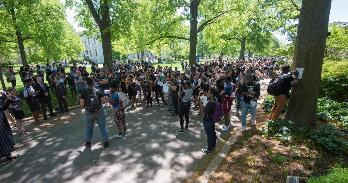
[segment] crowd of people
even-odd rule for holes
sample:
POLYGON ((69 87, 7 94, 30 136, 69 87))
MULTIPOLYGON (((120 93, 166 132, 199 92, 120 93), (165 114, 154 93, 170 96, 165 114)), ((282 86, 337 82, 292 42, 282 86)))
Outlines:
MULTIPOLYGON (((196 110, 203 117, 203 126, 207 136, 207 147, 201 150, 205 153, 210 153, 215 150, 216 136, 215 123, 221 121, 223 125, 221 131, 225 132, 232 128, 230 120, 232 114, 241 116, 241 130, 245 132, 247 125, 247 115, 251 114, 251 124, 256 125, 256 112, 260 91, 259 81, 264 78, 271 78, 275 81, 277 68, 276 59, 270 58, 256 58, 244 60, 218 60, 190 66, 182 63, 182 68, 161 67, 160 65, 156 68, 147 62, 130 62, 126 63, 114 62, 113 68, 109 69, 104 66, 99 68, 97 64, 92 64, 90 73, 85 67, 73 64, 67 69, 61 64, 47 64, 44 69, 39 65, 35 68, 28 66, 24 66, 16 73, 11 66, 5 74, 7 80, 12 86, 1 92, 0 101, 1 118, 0 129, 0 155, 10 160, 14 144, 12 132, 8 120, 13 121, 19 134, 25 134, 26 130, 22 123, 24 116, 22 100, 26 101, 32 114, 35 124, 40 125, 40 115, 47 121, 47 108, 51 116, 61 113, 69 112, 68 103, 68 94, 78 100, 72 101, 85 109, 86 121, 86 139, 85 144, 86 148, 91 148, 94 124, 96 121, 101 132, 104 148, 108 147, 109 143, 108 132, 106 128, 106 108, 112 109, 116 126, 119 132, 118 137, 124 137, 127 133, 126 117, 126 107, 137 108, 141 103, 150 108, 155 105, 167 107, 174 117, 178 115, 180 126, 176 133, 187 133, 190 129, 190 110, 196 110), (22 94, 16 94, 16 74, 19 74, 24 86, 22 94), (52 96, 57 99, 58 106, 52 106, 52 96), (231 111, 231 107, 235 103, 237 111, 231 111)), ((278 107, 275 105, 272 115, 272 119, 276 118, 280 107, 284 104, 284 94, 287 99, 290 88, 284 89, 276 100, 278 107)), ((289 70, 283 69, 283 74, 289 75, 293 78, 293 74, 288 74, 289 70)), ((295 79, 289 79, 289 83, 295 79)))

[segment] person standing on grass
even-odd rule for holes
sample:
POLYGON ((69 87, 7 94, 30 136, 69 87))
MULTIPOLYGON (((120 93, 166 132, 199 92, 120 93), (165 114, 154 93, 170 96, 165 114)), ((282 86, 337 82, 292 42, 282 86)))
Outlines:
POLYGON ((259 98, 260 94, 260 84, 256 81, 256 77, 252 75, 247 75, 245 79, 245 83, 241 86, 241 92, 243 97, 242 104, 242 109, 241 107, 242 113, 241 121, 242 123, 242 131, 246 131, 246 119, 249 112, 250 112, 251 116, 251 123, 253 126, 256 125, 256 119, 257 99, 259 98))
POLYGON ((8 83, 9 81, 14 89, 16 86, 16 78, 15 76, 16 74, 12 66, 9 67, 7 72, 5 72, 5 73, 8 83))
POLYGON ((56 76, 54 81, 55 81, 57 96, 57 101, 59 106, 59 110, 61 113, 68 112, 69 112, 67 101, 67 90, 65 76, 63 73, 59 72, 58 73, 56 76))
POLYGON ((112 107, 114 114, 114 120, 118 130, 118 137, 122 137, 125 136, 127 127, 126 129, 125 114, 125 106, 119 94, 119 88, 116 84, 112 84, 110 89, 111 97, 109 98, 109 102, 112 106, 112 107))
POLYGON ((7 91, 9 92, 10 96, 10 104, 8 109, 14 118, 16 123, 15 122, 18 132, 19 136, 20 135, 26 132, 26 129, 23 128, 23 124, 22 119, 25 117, 24 112, 22 106, 22 102, 20 98, 20 97, 17 96, 16 89, 13 87, 9 87, 7 91))
POLYGON ((191 103, 193 91, 191 87, 191 82, 188 80, 184 80, 182 88, 180 92, 181 94, 179 107, 179 111, 180 127, 181 127, 180 130, 176 131, 179 133, 182 133, 189 130, 189 114, 191 103), (186 123, 184 128, 184 116, 186 123))
POLYGON ((18 158, 18 156, 13 156, 11 155, 14 150, 14 145, 15 145, 13 136, 11 128, 5 115, 4 112, 9 107, 10 103, 11 97, 5 93, 6 92, 1 91, 0 95, 0 159, 5 158, 6 158, 6 161, 10 161, 14 159, 18 158))
POLYGON ((71 95, 74 97, 78 96, 77 95, 77 89, 76 84, 77 78, 76 69, 75 67, 71 67, 70 70, 70 71, 67 76, 67 80, 71 95))
POLYGON ((24 98, 25 98, 30 109, 32 113, 33 118, 36 125, 39 125, 40 123, 38 118, 39 118, 40 107, 37 95, 35 90, 33 86, 33 82, 31 77, 28 77, 24 79, 25 85, 23 93, 24 98))
POLYGON ((34 88, 37 92, 38 97, 38 101, 39 101, 44 119, 45 120, 47 120, 47 116, 46 111, 47 113, 47 107, 49 110, 51 118, 52 116, 56 116, 53 112, 53 110, 51 102, 50 93, 48 85, 45 83, 43 81, 41 77, 34 77, 36 81, 34 85, 34 88))
POLYGON ((105 149, 109 146, 109 142, 108 133, 106 126, 106 112, 102 106, 102 104, 106 103, 105 97, 104 96, 102 92, 96 90, 93 86, 94 86, 94 82, 92 78, 88 77, 86 79, 87 88, 80 98, 80 106, 85 109, 86 132, 86 140, 85 144, 86 148, 91 148, 91 143, 93 135, 93 130, 95 121, 97 121, 101 134, 103 141, 103 145, 105 149))
POLYGON ((215 112, 216 105, 218 105, 218 103, 217 99, 219 94, 217 90, 214 88, 210 88, 207 95, 208 101, 204 106, 204 103, 201 104, 205 107, 204 108, 203 113, 203 126, 207 136, 207 147, 202 149, 202 152, 208 154, 215 150, 216 144, 216 140, 217 138, 215 128, 215 123, 213 119, 213 116, 215 112))

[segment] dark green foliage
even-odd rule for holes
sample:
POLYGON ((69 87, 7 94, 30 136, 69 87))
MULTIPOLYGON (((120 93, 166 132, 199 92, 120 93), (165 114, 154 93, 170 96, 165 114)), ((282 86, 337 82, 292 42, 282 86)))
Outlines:
POLYGON ((323 68, 321 82, 320 96, 323 97, 327 97, 334 100, 339 101, 348 101, 348 63, 347 61, 343 61, 337 62, 328 61, 324 63, 323 68))
POLYGON ((262 107, 266 113, 270 113, 274 104, 275 100, 273 96, 269 95, 267 96, 266 96, 262 104, 262 107))
POLYGON ((267 136, 270 137, 276 137, 282 140, 291 140, 292 136, 292 135, 295 131, 295 124, 292 122, 287 120, 283 120, 279 119, 280 120, 271 120, 266 123, 266 127, 262 129, 262 133, 267 136))
POLYGON ((323 176, 317 177, 313 177, 308 180, 308 183, 341 183, 348 182, 348 168, 334 167, 328 174, 323 176))
POLYGON ((317 111, 317 115, 318 119, 323 120, 334 120, 340 123, 344 128, 348 129, 348 102, 337 102, 333 100, 331 100, 327 98, 319 98, 318 100, 317 111))
POLYGON ((336 154, 347 154, 348 152, 348 147, 347 134, 344 132, 339 130, 339 129, 332 125, 322 125, 324 126, 319 126, 318 128, 313 130, 310 134, 310 137, 314 142, 316 144, 329 152, 336 154))

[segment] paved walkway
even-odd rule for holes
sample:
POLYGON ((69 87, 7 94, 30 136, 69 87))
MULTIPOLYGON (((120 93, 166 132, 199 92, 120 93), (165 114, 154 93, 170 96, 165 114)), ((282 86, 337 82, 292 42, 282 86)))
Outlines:
POLYGON ((191 118, 191 131, 186 134, 176 134, 179 124, 178 117, 172 117, 165 106, 160 106, 154 105, 154 108, 137 108, 136 110, 127 112, 126 117, 130 133, 125 138, 121 139, 115 137, 116 128, 112 121, 111 112, 108 112, 108 127, 110 138, 110 147, 107 149, 102 148, 99 129, 95 126, 92 150, 85 150, 84 145, 84 131, 85 127, 83 118, 84 114, 80 109, 76 109, 71 112, 69 116, 60 116, 50 121, 39 127, 29 126, 31 133, 20 137, 16 136, 16 148, 21 157, 14 161, 4 166, 0 167, 0 183, 61 182, 120 182, 124 183, 147 182, 180 182, 192 174, 192 170, 196 161, 202 158, 203 154, 200 150, 205 144, 206 138, 201 123, 201 118, 196 115, 191 118))
MULTIPOLYGON (((201 160, 204 155, 200 150, 206 143, 206 136, 201 124, 201 117, 194 112, 191 116, 191 129, 189 133, 181 134, 175 134, 179 126, 179 119, 167 111, 167 106, 159 106, 155 105, 151 108, 140 107, 133 111, 128 111, 125 116, 130 134, 121 139, 115 137, 117 131, 112 119, 112 115, 109 110, 107 119, 110 139, 110 147, 106 149, 102 148, 99 129, 95 126, 92 150, 84 150, 84 133, 85 127, 83 110, 79 109, 72 110, 69 115, 59 116, 38 127, 29 124, 30 134, 16 137, 16 151, 21 157, 6 165, 0 167, 0 179, 1 183, 62 182, 102 182, 133 183, 154 182, 158 183, 175 182, 181 182, 192 175, 195 164, 201 160)), ((235 126, 241 127, 235 116, 232 120, 235 126)))

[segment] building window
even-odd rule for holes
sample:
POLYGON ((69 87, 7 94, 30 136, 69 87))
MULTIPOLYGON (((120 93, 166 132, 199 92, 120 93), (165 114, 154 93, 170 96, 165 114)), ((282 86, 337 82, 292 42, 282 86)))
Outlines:
POLYGON ((95 48, 95 56, 97 56, 97 50, 95 48))

